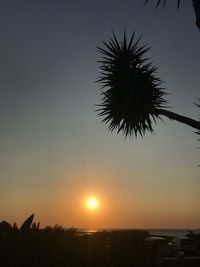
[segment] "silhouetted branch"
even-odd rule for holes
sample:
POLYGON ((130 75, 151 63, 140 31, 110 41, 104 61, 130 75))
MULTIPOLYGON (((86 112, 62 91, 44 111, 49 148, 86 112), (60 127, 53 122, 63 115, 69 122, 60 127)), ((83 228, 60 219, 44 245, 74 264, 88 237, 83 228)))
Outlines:
POLYGON ((167 117, 171 120, 175 120, 182 123, 194 128, 198 130, 200 130, 200 122, 190 118, 183 116, 167 110, 161 109, 156 109, 156 110, 158 113, 158 115, 163 115, 167 117))
MULTIPOLYGON (((195 104, 199 109, 200 107, 200 98, 198 98, 199 104, 195 103, 195 104)), ((200 131, 199 129, 196 133, 199 135, 200 135, 200 131)), ((197 140, 200 141, 200 139, 197 140)), ((199 148, 200 148, 200 147, 199 146, 199 148)))
POLYGON ((99 81, 102 86, 102 102, 99 106, 98 112, 100 116, 104 117, 102 121, 109 124, 109 131, 117 130, 118 133, 121 132, 126 136, 130 135, 139 135, 144 136, 146 131, 153 132, 153 127, 152 122, 155 122, 161 116, 166 116, 171 120, 175 120, 194 128, 200 132, 200 121, 195 120, 175 113, 167 110, 167 101, 164 99, 166 94, 164 88, 161 87, 162 81, 161 79, 157 77, 157 68, 143 56, 149 49, 148 45, 140 46, 139 45, 140 38, 134 42, 134 33, 129 41, 127 40, 125 32, 122 42, 118 41, 113 32, 113 36, 108 42, 104 42, 104 48, 97 48, 102 55, 102 60, 99 61, 100 64, 101 74, 99 81))
POLYGON ((200 29, 200 1, 198 0, 193 0, 193 5, 196 17, 196 24, 199 29, 200 29))

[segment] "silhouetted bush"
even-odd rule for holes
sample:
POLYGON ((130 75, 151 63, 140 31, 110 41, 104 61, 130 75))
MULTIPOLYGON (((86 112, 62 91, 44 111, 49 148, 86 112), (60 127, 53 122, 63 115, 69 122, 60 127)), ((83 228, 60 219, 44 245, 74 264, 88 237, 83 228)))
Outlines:
POLYGON ((0 223, 0 266, 7 267, 34 267, 40 266, 77 267, 103 267, 119 266, 123 267, 134 266, 141 267, 145 266, 145 246, 144 242, 145 238, 149 234, 145 231, 123 231, 99 232, 92 234, 81 234, 74 228, 67 229, 57 225, 53 227, 48 226, 43 229, 39 229, 39 223, 32 223, 34 215, 31 215, 22 225, 19 229, 16 223, 12 225, 4 221, 0 223))

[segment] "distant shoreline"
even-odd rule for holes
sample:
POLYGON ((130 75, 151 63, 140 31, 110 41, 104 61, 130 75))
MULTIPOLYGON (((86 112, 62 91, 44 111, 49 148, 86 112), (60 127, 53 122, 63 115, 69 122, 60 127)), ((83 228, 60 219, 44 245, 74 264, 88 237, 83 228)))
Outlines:
POLYGON ((94 229, 78 228, 78 232, 85 233, 93 233, 105 231, 109 232, 116 231, 131 231, 138 230, 145 231, 149 232, 150 235, 161 236, 177 236, 177 237, 181 236, 185 236, 189 231, 193 231, 195 232, 200 230, 198 229, 166 229, 162 228, 158 229, 155 228, 151 229, 152 228, 148 229, 130 228, 104 228, 94 229))

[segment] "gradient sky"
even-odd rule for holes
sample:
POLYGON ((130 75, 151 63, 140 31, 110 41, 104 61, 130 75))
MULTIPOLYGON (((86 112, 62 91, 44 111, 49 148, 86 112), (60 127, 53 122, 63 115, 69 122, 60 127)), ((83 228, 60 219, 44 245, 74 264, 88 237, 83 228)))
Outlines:
POLYGON ((0 220, 15 221, 19 224, 34 211, 36 221, 40 221, 42 225, 61 224, 66 227, 87 227, 170 228, 200 228, 200 170, 198 166, 200 159, 200 150, 196 149, 199 145, 194 129, 166 119, 157 123, 154 136, 149 133, 143 138, 124 139, 122 135, 109 132, 95 112, 95 104, 100 103, 100 86, 95 82, 99 75, 99 67, 96 62, 100 57, 95 46, 102 46, 102 40, 108 40, 113 30, 120 39, 125 28, 129 37, 135 30, 138 37, 143 34, 141 44, 148 44, 152 47, 148 55, 158 67, 158 76, 164 80, 169 102, 173 111, 197 119, 200 111, 193 104, 199 96, 200 33, 196 27, 191 1, 183 0, 179 12, 174 1, 169 1, 165 8, 155 9, 155 0, 144 7, 143 0, 66 0, 23 0, 0 0, 0 19, 0 154, 0 220), (85 197, 90 194, 96 195, 102 204, 98 211, 91 213, 84 206, 85 197))

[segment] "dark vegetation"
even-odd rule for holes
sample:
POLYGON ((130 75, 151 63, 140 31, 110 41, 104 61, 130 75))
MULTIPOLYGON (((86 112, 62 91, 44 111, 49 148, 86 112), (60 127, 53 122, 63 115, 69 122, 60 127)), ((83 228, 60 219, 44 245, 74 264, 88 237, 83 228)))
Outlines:
MULTIPOLYGON (((19 228, 15 223, 12 225, 5 221, 0 222, 0 266, 7 267, 37 267, 41 266, 48 267, 55 266, 60 267, 64 266, 69 267, 147 267, 160 266, 162 265, 157 265, 158 253, 158 249, 156 246, 149 248, 145 240, 149 235, 148 231, 136 230, 112 231, 104 231, 91 234, 87 234, 79 232, 75 228, 65 229, 61 226, 39 228, 39 224, 33 223, 33 219, 34 215, 31 215, 19 228)), ((200 266, 198 265, 180 265, 179 262, 174 265, 168 264, 163 266, 200 266)), ((196 241, 200 242, 200 236, 196 236, 196 241)), ((169 236, 166 242, 170 240, 169 236)), ((188 234, 193 235, 193 233, 188 234)))
POLYGON ((4 221, 0 223, 0 251, 1 255, 0 260, 0 266, 7 267, 7 266, 11 267, 20 266, 18 267, 54 266, 63 267, 61 266, 84 267, 89 266, 93 267, 112 266, 145 266, 145 245, 144 241, 149 232, 136 230, 134 231, 128 231, 98 232, 92 235, 79 233, 75 228, 65 229, 62 226, 48 227, 41 229, 39 228, 39 224, 32 223, 34 215, 31 215, 23 224, 20 228, 16 224, 12 225, 4 221))

